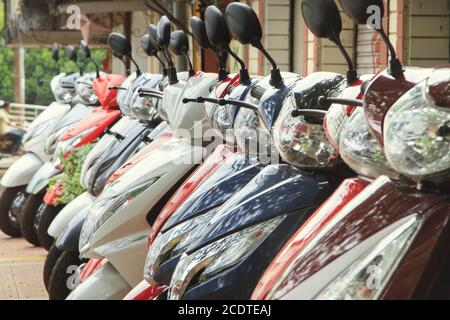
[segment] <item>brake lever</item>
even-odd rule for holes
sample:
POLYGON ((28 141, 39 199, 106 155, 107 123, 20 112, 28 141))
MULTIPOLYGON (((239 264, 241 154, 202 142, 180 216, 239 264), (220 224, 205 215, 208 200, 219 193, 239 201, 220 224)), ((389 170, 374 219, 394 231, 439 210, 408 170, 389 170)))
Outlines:
POLYGON ((121 90, 125 91, 129 89, 124 87, 118 86, 112 86, 114 87, 109 87, 108 90, 121 90))
POLYGON ((364 104, 363 100, 357 99, 352 99, 338 98, 332 97, 320 96, 318 99, 318 104, 322 107, 326 107, 330 104, 334 104, 332 103, 339 104, 353 106, 358 107, 362 107, 364 104))

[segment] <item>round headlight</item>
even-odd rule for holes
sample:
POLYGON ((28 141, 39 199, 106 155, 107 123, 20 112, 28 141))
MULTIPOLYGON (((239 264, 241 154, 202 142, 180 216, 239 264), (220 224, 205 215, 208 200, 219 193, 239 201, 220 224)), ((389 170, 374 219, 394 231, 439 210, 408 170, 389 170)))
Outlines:
POLYGON ((339 151, 342 158, 348 166, 358 173, 372 178, 376 178, 381 175, 386 175, 395 179, 400 175, 388 166, 384 152, 379 146, 369 130, 368 124, 365 118, 363 108, 357 108, 347 122, 341 134, 340 140, 339 151))
POLYGON ((331 144, 325 134, 322 122, 313 122, 303 116, 293 117, 292 113, 296 108, 297 103, 293 91, 285 100, 280 116, 276 122, 273 134, 275 144, 282 158, 287 162, 296 166, 311 168, 320 168, 331 167, 337 162, 337 151, 331 144))
MULTIPOLYGON (((270 133, 265 129, 264 129, 260 123, 260 119, 255 111, 248 109, 240 108, 236 117, 234 127, 234 132, 238 146, 247 153, 251 155, 263 157, 270 156, 276 153, 275 145, 273 145, 270 133)), ((258 105, 260 101, 248 94, 245 100, 245 102, 258 105)))
POLYGON ((117 101, 122 114, 127 115, 129 115, 130 111, 129 112, 130 101, 132 96, 129 89, 133 83, 136 79, 136 73, 132 73, 121 85, 122 89, 118 91, 117 97, 117 101))
POLYGON ((78 72, 77 74, 61 74, 53 78, 51 82, 51 86, 52 92, 56 101, 63 104, 67 104, 71 102, 74 97, 76 93, 75 86, 75 81, 79 76, 78 72))
MULTIPOLYGON (((443 179, 450 173, 450 141, 448 133, 442 135, 442 128, 448 128, 450 121, 450 109, 438 106, 427 91, 437 78, 442 78, 440 71, 435 77, 431 76, 428 82, 422 82, 403 95, 391 108, 387 113, 384 124, 384 141, 386 156, 393 168, 401 173, 414 179, 436 178, 443 179)), ((450 78, 447 72, 446 81, 440 80, 443 85, 449 86, 450 78)))
POLYGON ((93 90, 93 81, 95 80, 96 74, 94 73, 95 74, 90 73, 80 78, 76 81, 76 93, 81 99, 84 104, 92 105, 98 102, 98 99, 96 95, 93 90))

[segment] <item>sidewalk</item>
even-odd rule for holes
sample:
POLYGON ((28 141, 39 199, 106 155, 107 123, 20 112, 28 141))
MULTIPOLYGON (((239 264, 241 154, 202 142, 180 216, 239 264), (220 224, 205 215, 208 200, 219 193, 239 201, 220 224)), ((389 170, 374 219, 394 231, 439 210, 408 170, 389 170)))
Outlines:
MULTIPOLYGON (((49 299, 43 283, 43 267, 46 255, 46 251, 44 249, 31 246, 28 242, 21 238, 12 239, 0 232, 0 300, 35 299, 49 299)), ((0 178, 4 172, 16 158, 5 158, 0 160, 0 178)))
POLYGON ((46 255, 46 251, 41 248, 37 248, 30 245, 22 238, 12 239, 0 232, 0 300, 11 299, 49 299, 45 289, 42 278, 43 267, 46 255))

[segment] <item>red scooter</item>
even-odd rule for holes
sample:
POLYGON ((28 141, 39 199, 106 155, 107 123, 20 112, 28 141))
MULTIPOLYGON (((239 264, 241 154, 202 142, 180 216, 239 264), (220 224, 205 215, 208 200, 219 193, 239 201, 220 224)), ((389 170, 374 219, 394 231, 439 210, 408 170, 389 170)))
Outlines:
MULTIPOLYGON (((113 88, 118 88, 126 78, 122 75, 118 75, 110 74, 98 77, 94 80, 93 89, 101 106, 96 108, 88 115, 80 121, 78 125, 74 127, 59 138, 58 150, 56 154, 63 154, 66 158, 70 152, 75 149, 93 142, 97 139, 120 118, 121 114, 116 101, 118 90, 113 88)), ((60 182, 58 182, 51 189, 50 187, 44 197, 43 202, 37 209, 35 227, 40 244, 47 250, 51 247, 54 239, 47 234, 47 230, 51 223, 63 206, 55 204, 55 200, 60 197, 64 191, 60 182)))

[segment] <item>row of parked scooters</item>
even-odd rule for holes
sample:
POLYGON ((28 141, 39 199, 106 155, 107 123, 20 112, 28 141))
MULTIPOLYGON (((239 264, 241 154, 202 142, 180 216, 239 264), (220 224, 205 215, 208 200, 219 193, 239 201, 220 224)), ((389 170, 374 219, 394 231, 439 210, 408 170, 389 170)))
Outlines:
MULTIPOLYGON (((56 100, 34 121, 23 140, 27 153, 8 170, 1 182, 4 189, 0 201, 0 228, 10 236, 22 235, 31 243, 49 249, 43 278, 51 299, 381 299, 450 298, 449 222, 450 212, 450 67, 424 68, 403 67, 383 30, 377 30, 386 42, 391 56, 389 68, 376 75, 358 75, 340 40, 342 21, 334 0, 302 0, 302 12, 307 25, 314 35, 334 42, 348 61, 348 73, 315 72, 305 77, 280 71, 261 43, 262 31, 256 13, 245 3, 230 3, 224 13, 214 6, 208 6, 203 20, 194 16, 189 23, 199 46, 214 53, 218 66, 217 74, 193 71, 189 58, 189 41, 184 31, 174 31, 166 15, 142 37, 142 49, 161 63, 163 74, 135 73, 128 75, 67 73, 56 76, 51 84, 56 100), (59 183, 49 189, 49 180, 62 172, 60 154, 66 155, 89 143, 96 144, 84 160, 79 182, 87 191, 63 207, 54 200, 65 191, 59 183), (269 77, 250 76, 243 61, 229 48, 231 38, 260 50, 273 67, 269 77), (177 72, 171 55, 187 57, 189 71, 177 72), (238 74, 226 74, 228 54, 238 61, 242 68, 238 74)), ((366 24, 369 5, 383 6, 382 0, 340 0, 345 12, 357 23, 366 24)), ((133 60, 131 44, 123 35, 111 33, 108 42, 116 58, 133 60)), ((90 58, 89 48, 82 41, 81 48, 85 58, 90 58)), ((74 50, 68 47, 69 59, 77 60, 74 50)))

